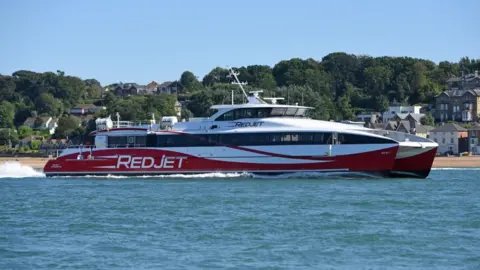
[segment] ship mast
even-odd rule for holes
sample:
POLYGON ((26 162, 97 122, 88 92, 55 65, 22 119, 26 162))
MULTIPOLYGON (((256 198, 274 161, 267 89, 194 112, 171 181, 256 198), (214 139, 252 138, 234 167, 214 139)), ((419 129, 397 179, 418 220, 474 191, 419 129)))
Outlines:
MULTIPOLYGON (((241 89, 246 99, 248 100, 248 96, 244 89, 242 85, 246 85, 249 83, 245 82, 240 82, 240 81, 237 76, 241 73, 237 72, 236 72, 230 67, 228 67, 229 73, 227 76, 229 78, 233 77, 236 80, 231 84, 238 84, 241 89)), ((233 97, 232 99, 232 105, 233 103, 233 97)))

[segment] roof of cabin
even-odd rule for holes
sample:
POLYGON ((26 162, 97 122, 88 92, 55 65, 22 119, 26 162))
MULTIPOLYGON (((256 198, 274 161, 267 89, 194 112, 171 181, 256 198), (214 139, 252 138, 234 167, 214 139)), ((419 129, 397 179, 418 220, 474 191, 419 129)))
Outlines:
POLYGON ((248 103, 244 104, 224 105, 214 105, 209 108, 214 109, 227 109, 246 108, 298 108, 313 109, 313 107, 300 106, 294 105, 274 104, 257 104, 248 103))

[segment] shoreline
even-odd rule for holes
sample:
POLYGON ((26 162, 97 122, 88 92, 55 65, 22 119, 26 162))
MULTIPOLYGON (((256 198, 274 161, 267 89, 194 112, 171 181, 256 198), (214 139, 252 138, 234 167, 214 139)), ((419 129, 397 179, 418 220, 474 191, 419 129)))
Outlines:
MULTIPOLYGON (((480 156, 471 156, 459 157, 455 156, 449 157, 442 156, 435 158, 432 168, 480 168, 480 156)), ((37 169, 43 169, 44 166, 49 159, 50 158, 44 157, 0 157, 0 166, 7 162, 17 162, 24 166, 28 166, 37 169)))

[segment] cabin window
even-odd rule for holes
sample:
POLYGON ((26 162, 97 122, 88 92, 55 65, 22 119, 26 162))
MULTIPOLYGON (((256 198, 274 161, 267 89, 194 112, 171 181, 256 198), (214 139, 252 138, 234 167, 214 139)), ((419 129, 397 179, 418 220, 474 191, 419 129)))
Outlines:
POLYGON ((284 115, 287 116, 294 116, 296 113, 298 109, 299 108, 292 107, 291 108, 287 108, 284 115))
POLYGON ((217 113, 218 111, 218 109, 209 109, 206 114, 206 117, 210 117, 217 113))
POLYGON ((108 146, 109 148, 126 147, 127 145, 127 137, 125 136, 109 136, 108 139, 108 146))
POLYGON ((299 108, 295 114, 295 116, 300 116, 300 117, 304 115, 305 115, 306 110, 308 109, 304 108, 299 108))
POLYGON ((148 134, 146 137, 146 146, 149 147, 156 147, 157 143, 157 136, 159 135, 153 134, 148 134))
POLYGON ((369 144, 390 143, 394 143, 389 139, 385 138, 381 138, 363 135, 353 134, 338 134, 338 143, 341 144, 369 144))
POLYGON ((278 107, 274 107, 276 108, 272 108, 270 115, 271 116, 273 117, 278 116, 283 116, 285 113, 287 109, 288 108, 278 107))
POLYGON ((146 136, 114 136, 108 137, 108 147, 114 148, 119 147, 209 147, 219 145, 249 146, 258 145, 315 145, 336 144, 366 144, 393 143, 390 139, 373 137, 365 135, 351 134, 338 134, 338 138, 334 138, 333 133, 325 132, 279 132, 265 133, 257 132, 255 133, 215 134, 165 135, 150 134, 146 136))

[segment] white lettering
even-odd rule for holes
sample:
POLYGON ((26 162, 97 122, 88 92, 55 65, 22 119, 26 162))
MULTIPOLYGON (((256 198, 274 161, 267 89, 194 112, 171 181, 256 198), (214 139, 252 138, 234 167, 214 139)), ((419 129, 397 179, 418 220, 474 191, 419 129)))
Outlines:
POLYGON ((178 167, 179 168, 183 167, 182 166, 182 164, 183 160, 187 158, 188 157, 175 157, 179 160, 178 167))
POLYGON ((164 167, 164 163, 165 155, 163 155, 160 161, 160 164, 154 166, 154 168, 158 168, 156 169, 162 168, 164 167))
POLYGON ((116 168, 121 168, 122 165, 127 169, 131 168, 132 169, 149 169, 153 168, 158 169, 164 168, 167 169, 182 168, 183 162, 188 157, 180 156, 181 157, 167 156, 163 155, 161 158, 147 157, 134 157, 127 155, 120 155, 117 160, 117 164, 116 168))
POLYGON ((132 159, 130 167, 133 169, 135 169, 144 168, 140 165, 144 162, 142 162, 143 158, 141 157, 136 157, 132 158, 132 159))
POLYGON ((142 161, 141 168, 149 168, 153 167, 154 163, 154 161, 155 161, 153 157, 144 157, 142 161), (151 162, 147 165, 147 161, 151 162))
POLYGON ((125 155, 120 155, 118 158, 117 162, 117 166, 115 167, 120 168, 121 165, 123 165, 126 167, 124 168, 129 168, 129 164, 131 160, 131 156, 125 155), (127 159, 123 161, 122 160, 122 159, 127 159))
POLYGON ((164 162, 163 165, 164 168, 172 169, 173 168, 173 164, 175 160, 175 157, 166 157, 164 162))

